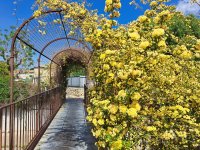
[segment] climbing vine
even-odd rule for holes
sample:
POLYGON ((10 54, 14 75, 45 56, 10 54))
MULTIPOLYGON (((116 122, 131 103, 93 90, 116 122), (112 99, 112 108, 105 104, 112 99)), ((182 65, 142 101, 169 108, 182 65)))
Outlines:
MULTIPOLYGON (((184 30, 176 32, 176 18, 181 18, 185 21, 186 29, 193 28, 190 22, 191 19, 176 11, 174 6, 168 6, 164 4, 169 0, 145 1, 142 2, 149 2, 150 9, 145 11, 144 15, 140 16, 137 20, 125 25, 120 25, 113 19, 120 16, 119 10, 121 6, 120 0, 106 0, 105 5, 105 11, 110 14, 110 19, 99 15, 94 11, 89 11, 84 7, 84 3, 80 4, 74 2, 70 3, 60 0, 52 0, 44 1, 39 0, 39 8, 34 14, 36 17, 42 14, 42 11, 46 9, 63 9, 64 22, 72 21, 71 25, 72 29, 81 28, 86 41, 92 45, 93 49, 92 66, 93 70, 89 73, 92 80, 96 83, 89 93, 90 103, 87 109, 88 113, 87 120, 93 124, 92 134, 97 138, 97 146, 100 148, 106 148, 115 150, 120 149, 187 149, 194 149, 198 147, 200 142, 200 64, 200 38, 191 31, 188 35, 184 30)), ((195 25, 200 26, 198 18, 195 25)))

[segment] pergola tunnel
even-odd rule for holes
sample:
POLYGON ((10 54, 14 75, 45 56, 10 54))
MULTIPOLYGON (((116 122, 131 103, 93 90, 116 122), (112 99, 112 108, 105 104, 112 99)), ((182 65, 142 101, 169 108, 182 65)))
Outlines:
MULTIPOLYGON (((42 14, 39 18, 31 17, 21 25, 14 35, 11 47, 10 70, 11 75, 10 84, 10 103, 0 108, 0 149, 4 148, 9 149, 34 149, 34 148, 64 102, 66 96, 67 78, 72 70, 72 66, 83 68, 86 78, 86 85, 87 83, 87 76, 90 63, 91 54, 92 54, 91 46, 83 40, 83 36, 78 28, 74 34, 70 34, 71 29, 70 22, 64 22, 62 11, 49 11, 42 14), (15 69, 17 59, 16 56, 16 49, 22 51, 29 50, 26 52, 31 53, 34 62, 28 69, 23 66, 20 66, 19 69, 15 69), (19 78, 22 74, 27 78, 32 77, 30 86, 27 90, 27 96, 19 100, 19 96, 15 94, 15 89, 18 88, 19 78), (31 71, 33 75, 29 75, 31 71), (20 71, 25 70, 23 73, 20 71)), ((85 99, 86 101, 86 94, 85 99)))

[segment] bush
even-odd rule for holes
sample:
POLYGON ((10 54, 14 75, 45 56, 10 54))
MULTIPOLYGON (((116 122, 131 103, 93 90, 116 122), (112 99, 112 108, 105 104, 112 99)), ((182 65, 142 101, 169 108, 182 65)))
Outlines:
MULTIPOLYGON (((87 120, 93 124, 92 134, 97 138, 97 144, 100 149, 153 149, 194 149, 198 147, 200 142, 200 66, 199 62, 200 54, 200 40, 198 36, 194 31, 198 25, 199 20, 195 19, 195 24, 193 28, 191 23, 186 23, 190 27, 184 26, 188 18, 176 12, 174 6, 166 6, 162 2, 167 0, 151 1, 151 9, 146 11, 144 15, 127 25, 118 25, 116 21, 108 19, 102 16, 99 17, 94 11, 90 13, 83 6, 76 3, 68 3, 64 1, 44 2, 41 6, 34 14, 36 17, 40 15, 42 10, 47 8, 54 9, 63 8, 65 21, 73 21, 72 28, 81 28, 86 41, 90 43, 94 50, 92 60, 92 71, 89 72, 91 79, 95 81, 95 85, 89 92, 90 103, 87 109, 88 113, 87 120), (178 16, 181 20, 175 20, 178 16)), ((121 6, 120 1, 106 0, 106 4, 105 11, 110 13, 111 18, 120 16, 118 10, 121 6)))

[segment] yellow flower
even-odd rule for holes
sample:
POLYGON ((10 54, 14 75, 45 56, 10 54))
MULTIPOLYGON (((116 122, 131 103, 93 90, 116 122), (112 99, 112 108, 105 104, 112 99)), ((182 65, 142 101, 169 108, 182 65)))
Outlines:
POLYGON ((128 108, 124 105, 120 105, 119 107, 119 111, 122 113, 126 113, 127 109, 128 108))
POLYGON ((122 8, 121 7, 121 2, 117 2, 116 4, 115 2, 113 6, 118 9, 122 8))
POLYGON ((119 11, 113 11, 114 18, 115 17, 119 17, 120 15, 119 11))
POLYGON ((111 5, 113 2, 113 0, 106 0, 106 5, 111 5))
POLYGON ((138 21, 142 23, 148 20, 148 17, 144 16, 140 16, 138 19, 138 21))
POLYGON ((62 7, 65 11, 67 8, 67 6, 66 5, 62 5, 62 7))
POLYGON ((126 91, 125 90, 121 90, 119 91, 117 96, 120 97, 124 98, 126 95, 126 91))
POLYGON ((146 129, 148 131, 156 131, 156 127, 152 126, 147 126, 146 129))
POLYGON ((113 73, 109 73, 108 75, 112 80, 114 78, 114 74, 113 73))
POLYGON ((97 33, 96 34, 98 38, 102 33, 102 30, 101 29, 97 29, 97 33))
POLYGON ((104 123, 104 119, 99 119, 98 122, 99 125, 103 125, 104 123))
POLYGON ((132 38, 133 40, 137 40, 140 39, 140 34, 139 36, 138 32, 128 32, 128 36, 132 38))
POLYGON ((133 70, 132 72, 131 70, 131 74, 134 78, 134 76, 140 76, 142 73, 142 71, 138 70, 133 70))
POLYGON ((198 52, 200 52, 200 39, 198 39, 196 44, 195 47, 198 52))
POLYGON ((154 29, 152 33, 152 37, 157 37, 161 36, 165 34, 165 30, 161 28, 157 28, 159 29, 154 29))
POLYGON ((151 44, 147 41, 144 41, 140 43, 139 48, 145 49, 151 44))
POLYGON ((161 138, 167 140, 174 139, 174 137, 170 132, 166 131, 162 134, 161 138))
POLYGON ((157 23, 160 21, 160 17, 158 16, 157 15, 154 19, 154 22, 157 23))
POLYGON ((133 93, 133 95, 131 97, 132 100, 134 100, 138 101, 141 97, 140 93, 137 92, 133 93))
POLYGON ((187 133, 184 131, 175 131, 178 136, 182 138, 186 138, 187 137, 187 133))
POLYGON ((86 118, 88 121, 92 121, 92 117, 91 116, 87 116, 86 118))
POLYGON ((82 15, 84 15, 86 12, 85 8, 84 10, 83 8, 79 13, 82 15))
POLYGON ((127 112, 128 115, 134 118, 137 117, 137 110, 134 108, 129 108, 127 112))
POLYGON ((114 61, 110 62, 111 66, 113 66, 113 67, 117 65, 118 64, 114 61))
POLYGON ((181 58, 186 59, 191 59, 192 57, 192 53, 190 51, 186 50, 180 55, 181 58))
POLYGON ((157 1, 152 1, 150 4, 151 7, 157 6, 158 5, 157 1))
POLYGON ((103 59, 105 59, 106 55, 107 54, 101 54, 100 57, 101 61, 103 59))
POLYGON ((116 116, 114 115, 110 115, 111 122, 112 121, 116 121, 116 116))
POLYGON ((121 63, 117 63, 116 65, 118 69, 122 68, 123 64, 124 63, 119 62, 121 63))
POLYGON ((121 72, 119 72, 118 75, 119 78, 123 80, 126 80, 128 78, 128 74, 121 72))
POLYGON ((162 41, 159 41, 158 46, 161 47, 166 47, 166 44, 164 40, 160 40, 162 41))
POLYGON ((97 120, 95 119, 93 119, 92 122, 94 125, 95 126, 97 126, 97 120))
POLYGON ((110 55, 110 54, 114 54, 115 52, 110 50, 106 50, 105 53, 105 54, 110 55))
POLYGON ((111 67, 107 64, 104 64, 103 67, 104 70, 109 70, 110 68, 111 67))
POLYGON ((137 102, 133 102, 131 105, 131 107, 135 108, 138 112, 141 108, 140 104, 137 102))
POLYGON ((108 106, 108 108, 111 114, 116 114, 117 110, 118 112, 118 107, 115 105, 112 104, 108 106))
POLYGON ((97 130, 94 134, 97 139, 100 135, 101 133, 101 130, 97 130))
POLYGON ((36 10, 33 15, 34 17, 38 17, 43 13, 39 10, 36 10))
POLYGON ((122 144, 122 140, 118 140, 114 142, 113 142, 111 146, 111 150, 121 150, 121 149, 123 145, 122 144))

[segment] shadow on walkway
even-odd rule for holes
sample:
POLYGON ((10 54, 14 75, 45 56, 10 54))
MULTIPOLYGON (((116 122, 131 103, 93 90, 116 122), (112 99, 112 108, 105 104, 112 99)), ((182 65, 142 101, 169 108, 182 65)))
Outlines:
POLYGON ((85 114, 83 100, 81 99, 67 99, 61 108, 48 128, 38 144, 35 149, 36 150, 97 150, 97 147, 93 144, 95 143, 95 139, 92 135, 91 133, 91 129, 89 125, 86 121, 85 118, 85 114))

